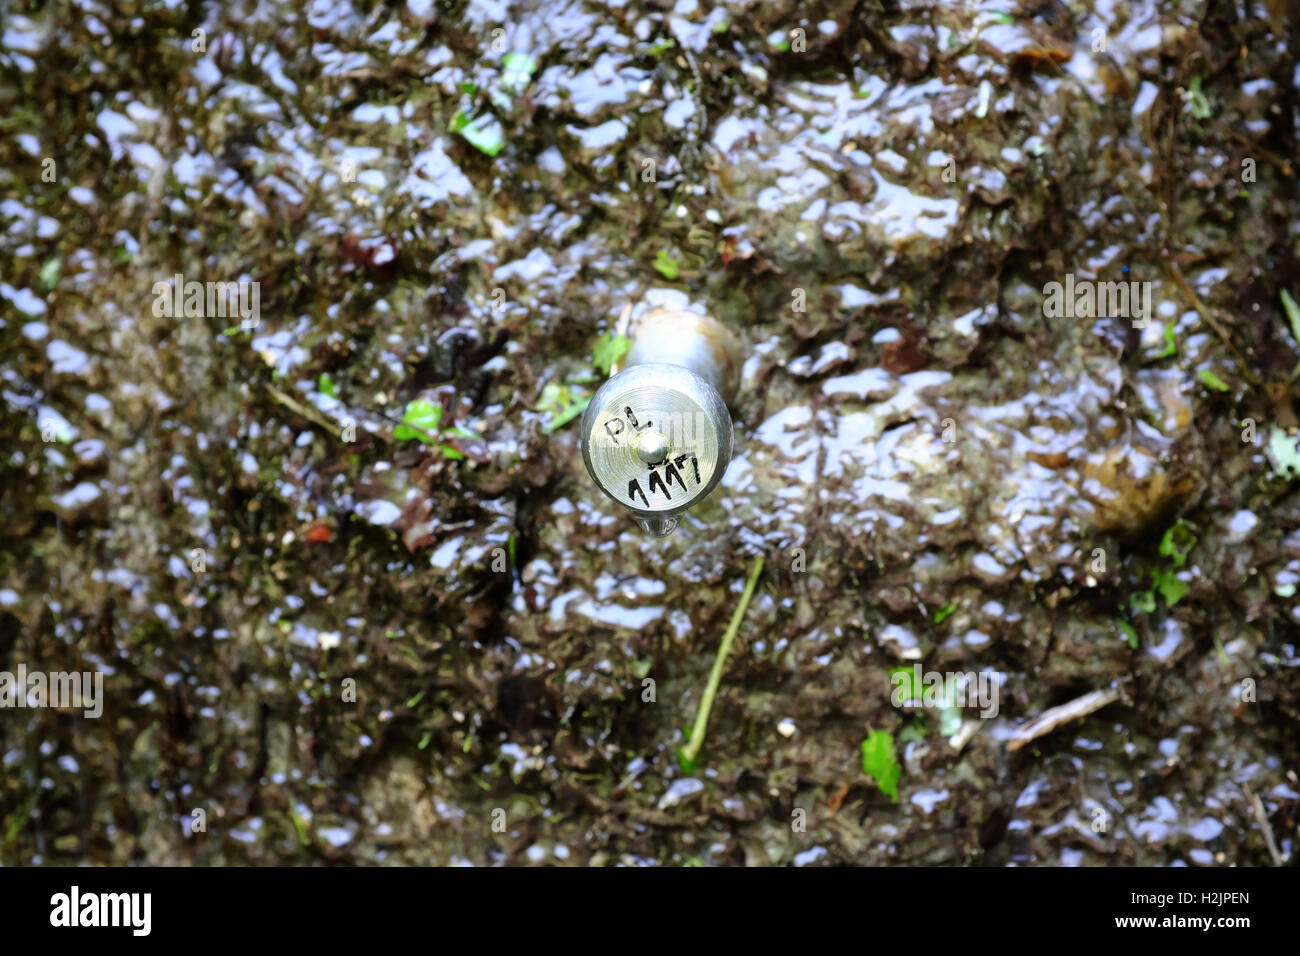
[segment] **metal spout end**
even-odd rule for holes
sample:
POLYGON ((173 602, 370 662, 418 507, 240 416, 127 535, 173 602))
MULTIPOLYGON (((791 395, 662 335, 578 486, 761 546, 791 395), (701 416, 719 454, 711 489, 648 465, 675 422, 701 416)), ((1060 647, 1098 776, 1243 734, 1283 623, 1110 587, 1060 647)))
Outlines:
POLYGON ((582 415, 581 448, 587 471, 604 493, 627 509, 648 533, 660 537, 671 534, 680 516, 708 496, 721 480, 733 452, 733 427, 729 411, 714 387, 685 366, 653 364, 636 364, 614 375, 599 388, 582 415))
POLYGON ((718 321, 706 315, 662 309, 646 314, 638 325, 624 363, 592 396, 582 416, 581 449, 587 472, 606 495, 626 508, 649 535, 662 538, 671 534, 683 514, 707 497, 721 481, 733 453, 733 422, 725 399, 733 393, 740 355, 737 337, 718 321))
POLYGON ((656 537, 666 537, 674 531, 679 521, 676 517, 655 517, 653 518, 637 518, 638 522, 645 531, 656 537))

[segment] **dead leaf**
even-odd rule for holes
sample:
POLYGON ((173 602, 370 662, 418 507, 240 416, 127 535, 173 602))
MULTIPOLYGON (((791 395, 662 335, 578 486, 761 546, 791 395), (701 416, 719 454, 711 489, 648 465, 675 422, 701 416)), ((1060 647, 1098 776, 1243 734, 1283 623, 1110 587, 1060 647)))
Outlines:
POLYGON ((828 798, 828 807, 832 815, 837 814, 842 804, 850 789, 850 785, 844 783, 828 798))

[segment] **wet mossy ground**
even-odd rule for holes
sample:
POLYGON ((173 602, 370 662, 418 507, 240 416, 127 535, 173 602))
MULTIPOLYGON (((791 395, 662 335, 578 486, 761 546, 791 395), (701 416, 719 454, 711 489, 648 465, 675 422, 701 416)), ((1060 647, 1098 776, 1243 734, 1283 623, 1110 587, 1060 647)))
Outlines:
POLYGON ((1283 859, 1295 854, 1300 746, 1300 499, 1265 447, 1294 429, 1296 343, 1281 298, 1300 293, 1298 22, 1284 4, 1130 3, 410 3, 17 3, 0 32, 0 668, 103 671, 104 716, 49 709, 0 709, 0 861, 7 863, 1270 864, 1255 795, 1283 859), (706 308, 746 339, 735 457, 723 485, 666 540, 646 538, 583 472, 575 421, 558 429, 540 403, 547 383, 594 389, 592 344, 632 304, 706 308), (926 670, 997 672, 1001 713, 943 737, 938 713, 894 708, 889 670, 919 662, 926 670), (699 767, 688 774, 676 758, 753 556, 767 565, 722 685, 699 767), (1048 316, 1044 289, 1067 278, 1150 283, 1154 313, 1143 330, 1127 316, 1048 316), (184 280, 260 283, 260 319, 157 314, 155 283, 184 280), (1113 685, 1124 699, 1013 751, 1013 729, 1046 709, 1113 685), (871 729, 892 733, 903 770, 895 803, 863 772, 860 745, 871 729), (404 407, 416 399, 441 405, 440 442, 396 438, 404 407), (1160 547, 1173 527, 1195 540, 1180 564, 1160 547))

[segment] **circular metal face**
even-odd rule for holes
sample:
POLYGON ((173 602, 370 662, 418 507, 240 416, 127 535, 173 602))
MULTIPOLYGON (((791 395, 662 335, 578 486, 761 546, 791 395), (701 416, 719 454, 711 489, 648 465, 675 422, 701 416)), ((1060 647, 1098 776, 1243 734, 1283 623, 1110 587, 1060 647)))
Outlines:
POLYGON ((733 434, 730 413, 716 390, 698 375, 682 366, 652 363, 632 366, 610 378, 594 395, 582 420, 582 452, 587 469, 604 493, 640 517, 664 518, 679 515, 709 494, 724 474, 732 453, 733 434))

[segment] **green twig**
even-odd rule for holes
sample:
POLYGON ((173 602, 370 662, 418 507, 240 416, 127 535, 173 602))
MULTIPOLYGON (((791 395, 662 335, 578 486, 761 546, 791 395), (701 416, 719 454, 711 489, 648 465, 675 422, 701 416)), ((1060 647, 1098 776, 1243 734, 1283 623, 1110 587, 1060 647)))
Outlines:
POLYGON ((683 760, 689 764, 696 760, 703 745, 711 708, 719 686, 726 661, 744 615, 751 600, 765 560, 760 553, 754 560, 743 594, 723 637, 706 687, 699 706, 689 741, 681 752, 683 760))

